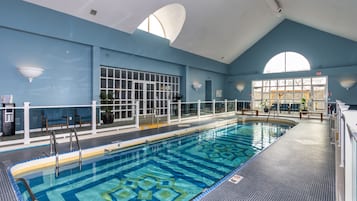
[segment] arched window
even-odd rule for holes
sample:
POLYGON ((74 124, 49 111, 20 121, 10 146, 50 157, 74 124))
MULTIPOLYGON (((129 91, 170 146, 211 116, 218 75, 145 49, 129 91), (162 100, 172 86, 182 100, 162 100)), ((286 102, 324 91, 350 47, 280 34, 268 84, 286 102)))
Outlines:
POLYGON ((165 30, 162 24, 158 18, 153 14, 152 14, 144 20, 139 26, 138 29, 154 34, 164 38, 166 38, 166 35, 165 30))
POLYGON ((276 55, 269 60, 266 65, 263 74, 274 73, 289 72, 300 71, 306 71, 310 70, 310 65, 307 59, 302 55, 298 53, 294 52, 283 52, 276 55))
POLYGON ((186 13, 185 9, 182 5, 175 3, 164 6, 159 9, 152 14, 143 21, 138 27, 138 29, 166 38, 172 43, 177 37, 181 30, 185 21, 186 17, 186 13))

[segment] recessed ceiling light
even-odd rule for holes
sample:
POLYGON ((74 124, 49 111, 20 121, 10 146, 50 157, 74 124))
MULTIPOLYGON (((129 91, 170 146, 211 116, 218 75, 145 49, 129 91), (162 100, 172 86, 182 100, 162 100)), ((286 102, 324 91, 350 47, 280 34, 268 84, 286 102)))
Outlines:
POLYGON ((90 12, 91 15, 95 16, 97 14, 97 10, 91 9, 90 12))

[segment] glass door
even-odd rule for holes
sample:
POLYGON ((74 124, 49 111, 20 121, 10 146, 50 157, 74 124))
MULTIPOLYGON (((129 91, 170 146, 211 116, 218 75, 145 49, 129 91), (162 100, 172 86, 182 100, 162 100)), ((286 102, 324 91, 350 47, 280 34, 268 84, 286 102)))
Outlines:
POLYGON ((134 101, 139 101, 139 113, 140 115, 144 115, 153 114, 155 106, 154 104, 155 102, 155 96, 154 98, 155 90, 155 84, 150 82, 143 82, 137 81, 135 82, 134 83, 134 101))

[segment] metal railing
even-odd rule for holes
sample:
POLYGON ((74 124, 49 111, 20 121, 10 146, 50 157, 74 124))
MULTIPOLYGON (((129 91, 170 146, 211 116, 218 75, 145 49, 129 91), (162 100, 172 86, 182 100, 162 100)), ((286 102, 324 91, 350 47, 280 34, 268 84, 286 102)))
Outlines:
MULTIPOLYGON (((76 128, 78 136, 90 134, 95 135, 100 132, 131 128, 139 128, 140 110, 138 101, 134 103, 124 105, 128 110, 125 114, 130 114, 130 119, 121 119, 123 115, 118 113, 123 105, 113 104, 112 106, 115 119, 114 123, 105 124, 101 117, 104 112, 100 110, 107 105, 103 105, 98 104, 93 100, 91 105, 63 105, 41 106, 32 106, 29 102, 25 102, 22 107, 16 107, 6 108, 15 110, 16 118, 13 118, 14 132, 11 137, 3 136, 0 142, 0 151, 4 146, 4 149, 12 145, 26 144, 30 144, 34 142, 48 142, 51 135, 50 131, 55 129, 57 138, 66 138, 71 136, 72 128, 76 128)), ((166 121, 169 125, 171 121, 180 121, 184 119, 191 119, 214 116, 219 114, 223 115, 230 112, 235 112, 239 110, 250 109, 250 101, 238 100, 202 101, 180 102, 172 102, 168 100, 166 109, 160 109, 159 113, 156 109, 156 117, 161 119, 153 119, 157 125, 159 121, 166 121)), ((0 112, 6 109, 0 107, 0 112)))
POLYGON ((55 131, 51 131, 50 140, 50 155, 53 155, 54 152, 55 156, 55 174, 57 178, 59 175, 59 155, 57 147, 56 137, 55 135, 55 131))
POLYGON ((82 170, 82 153, 81 146, 80 146, 78 137, 76 128, 73 128, 71 133, 70 134, 70 150, 72 153, 73 149, 73 142, 72 138, 73 134, 74 134, 76 141, 76 143, 78 151, 79 157, 78 159, 79 169, 82 170))
POLYGON ((330 137, 335 145, 336 159, 336 200, 339 201, 349 200, 350 201, 357 201, 357 134, 357 110, 349 110, 349 105, 341 101, 336 101, 336 114, 331 114, 330 127, 330 137))
POLYGON ((34 194, 33 193, 27 181, 23 178, 16 178, 16 182, 22 182, 24 185, 26 189, 26 190, 29 194, 32 201, 38 201, 38 200, 34 194))

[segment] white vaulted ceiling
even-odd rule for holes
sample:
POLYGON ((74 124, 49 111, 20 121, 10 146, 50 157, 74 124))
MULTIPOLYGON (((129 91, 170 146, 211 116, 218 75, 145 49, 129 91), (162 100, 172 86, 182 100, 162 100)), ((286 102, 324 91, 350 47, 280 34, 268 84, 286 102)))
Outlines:
POLYGON ((356 26, 357 14, 357 0, 278 0, 283 10, 282 14, 279 18, 269 6, 266 0, 153 0, 49 0, 25 0, 25 1, 55 10, 125 32, 129 33, 133 33, 141 22, 148 16, 164 6, 175 3, 182 5, 184 7, 186 15, 184 24, 180 32, 174 41, 171 41, 171 46, 192 53, 224 63, 231 63, 245 51, 286 18, 315 28, 324 31, 356 41, 357 41, 357 30, 356 26), (97 15, 94 16, 89 14, 91 9, 97 10, 97 15))

